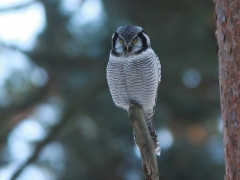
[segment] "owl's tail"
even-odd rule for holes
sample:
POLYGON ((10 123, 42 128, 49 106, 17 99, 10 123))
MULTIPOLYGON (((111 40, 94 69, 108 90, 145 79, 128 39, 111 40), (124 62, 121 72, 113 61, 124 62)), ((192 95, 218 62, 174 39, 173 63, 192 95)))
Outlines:
POLYGON ((150 111, 150 112, 148 111, 144 112, 145 120, 147 124, 149 132, 152 138, 154 143, 155 153, 160 156, 161 150, 160 145, 158 140, 158 136, 157 136, 154 124, 153 118, 154 110, 150 111))
MULTIPOLYGON (((161 150, 160 145, 158 140, 158 136, 157 136, 154 124, 153 118, 154 110, 149 113, 149 111, 144 111, 144 114, 145 120, 147 124, 149 132, 153 140, 155 151, 156 155, 160 156, 161 150)), ((135 140, 136 136, 134 132, 133 131, 134 140, 137 147, 139 150, 139 148, 135 140)))

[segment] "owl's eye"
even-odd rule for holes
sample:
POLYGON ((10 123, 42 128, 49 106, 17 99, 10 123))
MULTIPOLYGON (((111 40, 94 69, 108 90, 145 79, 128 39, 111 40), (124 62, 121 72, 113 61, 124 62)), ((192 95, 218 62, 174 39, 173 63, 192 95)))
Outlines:
POLYGON ((134 44, 137 43, 137 38, 133 39, 132 43, 134 44))
POLYGON ((120 40, 120 43, 123 44, 124 44, 124 42, 121 38, 120 40))

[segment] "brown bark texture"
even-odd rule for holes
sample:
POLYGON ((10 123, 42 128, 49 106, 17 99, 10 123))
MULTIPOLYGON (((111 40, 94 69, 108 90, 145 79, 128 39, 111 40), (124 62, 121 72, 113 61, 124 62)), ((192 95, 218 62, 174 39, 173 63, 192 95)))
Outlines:
POLYGON ((129 116, 132 124, 133 130, 135 134, 135 141, 139 148, 141 156, 142 162, 142 168, 143 170, 146 174, 146 180, 159 180, 159 176, 160 174, 158 171, 158 166, 156 157, 154 147, 153 141, 148 130, 142 110, 141 106, 135 102, 131 101, 130 103, 130 107, 128 111, 129 116))
POLYGON ((216 34, 218 45, 219 67, 220 98, 221 102, 222 115, 223 121, 223 138, 225 158, 225 180, 240 180, 240 0, 214 0, 215 6, 215 13, 216 23, 217 27, 216 34))

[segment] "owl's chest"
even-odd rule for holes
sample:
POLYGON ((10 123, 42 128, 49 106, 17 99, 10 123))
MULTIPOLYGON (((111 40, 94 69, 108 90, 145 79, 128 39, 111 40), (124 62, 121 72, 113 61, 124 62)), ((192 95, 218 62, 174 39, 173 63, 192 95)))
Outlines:
POLYGON ((124 63, 122 69, 123 67, 124 78, 125 76, 126 85, 132 85, 128 83, 133 83, 137 84, 141 83, 143 86, 146 82, 148 78, 147 78, 152 72, 152 65, 150 64, 154 63, 150 61, 152 60, 146 59, 138 59, 140 60, 128 61, 124 63))
POLYGON ((119 81, 122 85, 120 89, 117 89, 122 92, 123 97, 137 100, 142 99, 147 100, 145 99, 150 99, 152 95, 156 90, 157 84, 157 78, 155 78, 154 73, 154 67, 153 62, 149 59, 138 59, 140 60, 128 61, 122 64, 120 69, 119 70, 119 76, 115 77, 121 79, 119 81))
POLYGON ((153 59, 148 58, 144 59, 137 59, 126 61, 110 61, 108 67, 108 80, 110 88, 111 93, 113 97, 114 102, 119 106, 127 109, 129 104, 129 100, 131 99, 136 101, 145 107, 146 104, 152 106, 155 102, 156 93, 158 85, 157 69, 153 59))

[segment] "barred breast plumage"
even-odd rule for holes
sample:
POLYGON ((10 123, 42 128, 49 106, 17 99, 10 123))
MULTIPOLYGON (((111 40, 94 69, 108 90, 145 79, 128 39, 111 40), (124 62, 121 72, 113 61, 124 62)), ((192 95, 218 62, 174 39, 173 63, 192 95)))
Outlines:
POLYGON ((110 56, 107 68, 107 78, 109 85, 110 91, 113 98, 114 102, 117 106, 122 108, 128 110, 129 106, 129 100, 135 100, 140 104, 144 110, 152 110, 155 105, 155 101, 157 94, 157 90, 161 75, 160 76, 161 69, 160 62, 155 54, 153 50, 149 49, 140 55, 137 55, 133 57, 125 57, 124 59, 121 57, 110 56))

